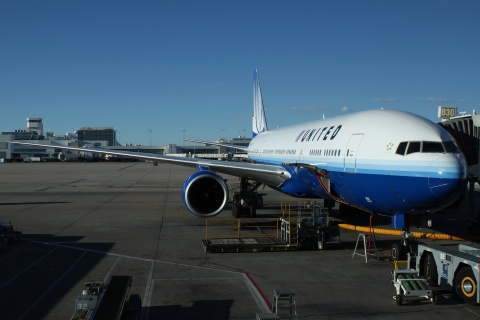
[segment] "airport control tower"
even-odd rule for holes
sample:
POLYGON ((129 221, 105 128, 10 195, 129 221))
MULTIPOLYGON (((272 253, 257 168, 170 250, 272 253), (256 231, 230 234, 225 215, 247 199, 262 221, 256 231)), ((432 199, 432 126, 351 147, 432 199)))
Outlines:
POLYGON ((42 118, 27 118, 27 132, 35 132, 39 135, 37 136, 43 136, 43 125, 42 118))

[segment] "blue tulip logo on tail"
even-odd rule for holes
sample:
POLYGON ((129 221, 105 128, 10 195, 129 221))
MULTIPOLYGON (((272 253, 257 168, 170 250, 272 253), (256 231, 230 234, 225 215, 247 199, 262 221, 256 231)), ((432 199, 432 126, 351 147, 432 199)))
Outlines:
POLYGON ((253 128, 253 137, 263 132, 268 130, 267 127, 266 119, 263 104, 259 79, 258 70, 254 70, 254 86, 253 90, 254 104, 253 128))

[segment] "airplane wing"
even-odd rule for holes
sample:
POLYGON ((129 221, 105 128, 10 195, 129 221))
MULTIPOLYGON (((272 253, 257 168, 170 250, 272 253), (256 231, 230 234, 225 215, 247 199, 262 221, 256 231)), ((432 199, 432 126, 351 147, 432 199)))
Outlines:
POLYGON ((196 167, 198 166, 207 167, 212 171, 249 179, 269 185, 273 186, 277 186, 287 180, 291 177, 290 173, 282 166, 269 165, 241 162, 226 161, 172 156, 143 153, 95 148, 89 148, 47 144, 42 144, 13 141, 9 141, 9 143, 21 145, 33 146, 45 148, 63 149, 82 152, 102 154, 118 156, 154 162, 163 162, 190 167, 196 167))
POLYGON ((197 140, 187 139, 183 139, 183 141, 187 141, 192 142, 204 144, 218 146, 230 148, 243 151, 248 151, 248 149, 247 147, 230 144, 226 144, 222 143, 207 141, 197 140))

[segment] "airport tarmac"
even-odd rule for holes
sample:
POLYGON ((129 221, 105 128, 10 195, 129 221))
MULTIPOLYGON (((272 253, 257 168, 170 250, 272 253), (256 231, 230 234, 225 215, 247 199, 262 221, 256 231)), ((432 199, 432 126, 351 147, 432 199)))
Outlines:
MULTIPOLYGON (((140 162, 107 163, 0 163, 0 221, 10 222, 23 233, 23 240, 0 251, 0 319, 69 319, 73 315, 75 300, 82 290, 84 282, 91 279, 106 279, 111 275, 133 275, 133 283, 129 293, 139 294, 142 299, 141 319, 255 319, 256 313, 267 312, 272 302, 274 289, 293 289, 296 294, 297 313, 300 319, 437 319, 480 319, 480 306, 465 305, 457 298, 443 291, 439 306, 426 302, 407 303, 398 307, 392 297, 395 292, 391 280, 392 262, 370 258, 366 264, 363 257, 352 258, 358 232, 342 230, 340 245, 321 251, 258 252, 254 253, 205 253, 201 242, 205 237, 205 220, 189 214, 183 204, 181 193, 183 182, 194 169, 166 164, 154 165, 140 162)), ((270 217, 279 213, 280 201, 293 199, 266 188, 265 208, 257 211, 257 217, 270 217)), ((377 248, 388 248, 394 237, 377 235, 377 248)), ((217 218, 231 218, 230 210, 225 210, 217 218)), ((230 176, 228 184, 235 184, 239 180, 230 176)))

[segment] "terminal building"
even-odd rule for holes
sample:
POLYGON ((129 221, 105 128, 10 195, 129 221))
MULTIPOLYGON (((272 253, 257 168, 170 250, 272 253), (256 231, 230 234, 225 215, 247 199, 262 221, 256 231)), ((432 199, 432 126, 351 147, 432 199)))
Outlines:
POLYGON ((116 131, 111 127, 83 127, 77 131, 78 140, 83 141, 107 141, 107 146, 114 146, 118 145, 116 138, 116 131))
MULTIPOLYGON (((57 136, 50 132, 44 133, 43 128, 43 118, 27 118, 27 128, 15 130, 10 132, 3 132, 0 136, 0 161, 35 161, 55 161, 70 158, 65 156, 66 151, 56 148, 55 145, 90 147, 97 147, 108 149, 164 155, 174 155, 178 156, 208 158, 227 160, 236 157, 242 158, 242 153, 235 149, 223 147, 197 144, 188 146, 181 146, 174 144, 163 146, 122 145, 118 144, 116 130, 111 127, 82 127, 74 133, 69 133, 57 136), (13 140, 28 141, 32 143, 51 144, 52 148, 41 148, 10 144, 6 143, 13 140)), ((220 139, 214 142, 244 146, 248 146, 252 139, 241 136, 230 140, 220 139)), ((71 158, 84 159, 92 159, 99 158, 97 155, 89 154, 83 154, 71 158)))

